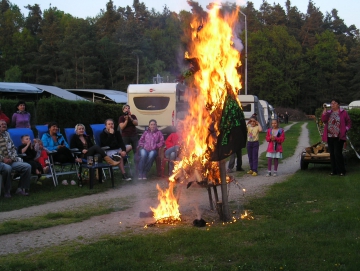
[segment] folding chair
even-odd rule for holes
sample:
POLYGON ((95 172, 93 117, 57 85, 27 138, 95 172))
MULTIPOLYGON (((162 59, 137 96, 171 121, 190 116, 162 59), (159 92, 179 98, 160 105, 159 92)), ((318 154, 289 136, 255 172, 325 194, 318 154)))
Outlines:
MULTIPOLYGON (((100 146, 101 146, 100 134, 101 134, 105 127, 105 125, 103 124, 90 124, 90 126, 93 132, 93 136, 96 144, 100 146)), ((132 172, 130 159, 128 155, 126 155, 125 158, 127 158, 127 163, 123 165, 125 169, 127 168, 129 172, 129 175, 132 176, 132 172)), ((109 150, 109 147, 104 147, 104 151, 109 150)))
MULTIPOLYGON (((72 138, 75 134, 75 129, 73 128, 66 128, 64 129, 66 138, 68 143, 70 144, 72 138)), ((80 175, 78 175, 78 177, 79 181, 83 181, 81 180, 82 172, 82 168, 80 164, 79 165, 78 171, 80 175)), ((77 156, 80 156, 81 153, 80 152, 78 149, 73 149, 72 147, 71 151, 77 156)), ((106 175, 104 169, 102 169, 102 172, 103 176, 102 180, 106 180, 106 175)), ((86 159, 82 159, 82 163, 87 163, 87 161, 86 159)))
POLYGON ((46 124, 44 125, 35 125, 35 127, 37 131, 38 135, 37 133, 37 137, 41 139, 42 135, 47 132, 48 132, 48 125, 46 124))
MULTIPOLYGON (((29 128, 9 128, 8 131, 13 142, 16 148, 17 148, 22 144, 21 141, 21 136, 24 135, 29 135, 31 140, 35 139, 34 138, 34 135, 32 130, 29 128)), ((52 178, 55 187, 57 184, 57 176, 55 175, 55 171, 52 164, 50 163, 49 167, 50 169, 50 173, 44 174, 41 175, 44 176, 48 178, 52 178)), ((32 178, 37 178, 37 176, 33 175, 32 174, 32 178)))

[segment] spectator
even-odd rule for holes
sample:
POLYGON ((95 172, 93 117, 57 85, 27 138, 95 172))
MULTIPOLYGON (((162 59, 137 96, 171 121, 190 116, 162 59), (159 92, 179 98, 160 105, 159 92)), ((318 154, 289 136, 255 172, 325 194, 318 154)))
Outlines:
POLYGON ((289 116, 288 112, 286 110, 284 118, 285 124, 288 124, 289 116))
POLYGON ((232 173, 234 171, 233 169, 235 165, 235 158, 237 158, 236 171, 244 171, 244 169, 242 167, 242 149, 238 149, 240 150, 235 153, 231 154, 228 165, 227 173, 232 173))
POLYGON ((1 103, 0 106, 0 120, 4 120, 7 124, 8 125, 10 125, 10 120, 1 109, 1 103))
POLYGON ((35 160, 36 161, 40 163, 42 165, 44 173, 48 173, 49 171, 49 167, 48 165, 49 161, 48 150, 44 148, 43 143, 40 139, 36 138, 38 139, 34 139, 35 146, 34 147, 37 152, 37 154, 35 160))
POLYGON ((23 157, 23 161, 31 165, 31 172, 32 174, 36 174, 38 176, 37 183, 37 184, 41 185, 42 183, 46 178, 45 176, 41 176, 44 172, 42 165, 37 161, 35 161, 36 156, 37 152, 34 147, 34 144, 31 143, 31 139, 29 135, 25 135, 21 136, 21 143, 22 143, 18 148, 17 152, 21 154, 25 154, 27 155, 23 157))
POLYGON ((16 128, 29 128, 31 127, 30 123, 31 115, 26 110, 26 105, 24 101, 19 101, 16 105, 16 107, 17 111, 13 114, 12 119, 12 126, 14 126, 16 128))
POLYGON ((255 114, 250 117, 250 119, 247 125, 247 149, 249 161, 250 169, 247 173, 252 175, 253 176, 257 176, 258 174, 258 162, 259 140, 259 132, 261 132, 262 128, 260 124, 257 120, 257 118, 255 114))
POLYGON ((147 175, 151 168, 154 161, 158 154, 159 148, 164 147, 164 138, 162 133, 157 128, 157 124, 156 120, 152 119, 149 122, 149 128, 144 132, 139 141, 139 145, 140 159, 138 166, 138 180, 147 180, 147 175))
POLYGON ((176 132, 175 133, 171 133, 167 138, 165 142, 165 148, 166 146, 165 153, 165 157, 170 160, 169 161, 169 174, 170 176, 173 171, 174 167, 174 161, 176 160, 182 140, 182 135, 183 129, 181 121, 177 122, 176 132))
POLYGON ((125 165, 124 159, 129 151, 131 150, 131 146, 129 145, 125 146, 120 131, 115 131, 114 128, 114 122, 112 119, 109 119, 105 120, 105 127, 103 131, 100 135, 101 148, 106 146, 110 147, 110 150, 106 152, 108 156, 112 157, 113 159, 116 158, 120 159, 119 167, 122 173, 123 180, 128 181, 132 180, 131 179, 131 178, 127 176, 127 175, 124 168, 124 163, 125 165))
POLYGON ((64 137, 59 131, 58 124, 55 122, 50 122, 48 125, 48 132, 44 133, 41 140, 42 140, 44 147, 45 148, 50 151, 55 151, 57 152, 53 154, 53 157, 54 161, 62 163, 69 163, 82 162, 81 158, 75 158, 69 148, 69 146, 64 137))
POLYGON ((74 148, 78 149, 81 153, 81 158, 85 158, 89 155, 90 156, 99 155, 109 164, 113 166, 117 166, 121 163, 111 159, 100 146, 96 145, 94 145, 89 136, 85 134, 85 126, 82 124, 77 124, 75 127, 75 133, 71 139, 70 146, 72 148, 74 148))
POLYGON ((322 114, 321 119, 325 125, 322 137, 323 142, 328 142, 332 171, 329 175, 331 176, 339 174, 341 176, 345 176, 346 172, 344 160, 342 152, 344 144, 347 140, 346 135, 347 131, 351 128, 351 122, 350 118, 348 114, 345 110, 340 108, 340 101, 337 99, 332 99, 330 106, 331 106, 331 110, 327 110, 325 103, 323 106, 324 108, 322 114))
POLYGON ((11 191, 12 174, 12 170, 20 174, 20 178, 19 187, 15 193, 19 195, 27 196, 30 194, 25 190, 28 190, 30 186, 31 166, 28 164, 23 162, 19 162, 20 159, 17 156, 17 151, 11 138, 7 131, 7 125, 4 120, 0 120, 0 172, 4 181, 5 195, 6 198, 11 198, 10 189, 11 191))
POLYGON ((129 105, 125 105, 122 107, 124 115, 123 113, 123 115, 119 117, 119 126, 122 134, 122 138, 124 142, 125 145, 131 145, 134 152, 135 154, 138 144, 138 136, 136 130, 136 126, 138 125, 138 121, 135 115, 131 114, 129 105))

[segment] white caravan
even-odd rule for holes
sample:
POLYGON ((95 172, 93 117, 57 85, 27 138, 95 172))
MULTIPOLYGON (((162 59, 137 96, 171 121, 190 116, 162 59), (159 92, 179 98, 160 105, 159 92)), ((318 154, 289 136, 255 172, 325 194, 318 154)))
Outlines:
POLYGON ((238 95, 238 99, 239 99, 245 116, 245 120, 248 121, 253 114, 256 113, 257 115, 258 122, 259 122, 264 132, 266 129, 266 122, 264 118, 264 113, 263 108, 259 101, 258 97, 254 95, 238 95))

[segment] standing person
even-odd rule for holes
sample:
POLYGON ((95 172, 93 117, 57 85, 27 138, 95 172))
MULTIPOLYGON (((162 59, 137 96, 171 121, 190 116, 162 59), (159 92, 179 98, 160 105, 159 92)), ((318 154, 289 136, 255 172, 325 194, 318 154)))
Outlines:
POLYGON ((235 158, 237 162, 236 165, 236 171, 244 171, 244 169, 242 167, 242 149, 238 149, 240 150, 235 153, 231 154, 228 165, 227 173, 232 173, 234 171, 233 169, 235 165, 235 158))
POLYGON ((157 128, 157 121, 152 118, 149 122, 149 128, 144 132, 139 141, 139 145, 140 159, 138 166, 138 180, 146 180, 149 172, 152 166, 154 161, 158 154, 159 149, 164 145, 164 137, 162 133, 157 128))
POLYGON ((285 122, 285 124, 288 124, 289 116, 287 111, 286 110, 284 118, 285 122))
POLYGON ((1 103, 0 105, 0 120, 4 120, 7 124, 8 125, 10 125, 10 120, 6 115, 1 109, 1 103))
POLYGON ((111 119, 106 119, 105 122, 105 127, 103 131, 100 135, 100 141, 101 147, 103 147, 107 146, 111 149, 105 153, 111 157, 118 157, 120 160, 119 167, 122 173, 124 182, 125 181, 130 181, 131 179, 132 178, 128 177, 125 171, 124 166, 124 159, 129 151, 131 150, 131 146, 129 145, 125 146, 120 131, 115 131, 114 128, 114 121, 111 119))
POLYGON ((268 159, 268 173, 265 175, 268 177, 272 175, 272 176, 276 177, 277 175, 278 163, 278 159, 283 157, 282 156, 282 151, 283 153, 282 144, 285 139, 285 134, 283 129, 279 127, 279 121, 276 119, 272 119, 271 124, 272 128, 271 128, 267 130, 266 141, 269 142, 267 149, 267 153, 266 156, 268 159), (271 172, 272 166, 272 162, 274 159, 274 170, 272 174, 271 172))
POLYGON ((107 163, 113 166, 117 166, 121 163, 119 161, 115 161, 111 159, 101 147, 97 145, 94 145, 90 138, 85 132, 85 126, 82 124, 77 124, 75 127, 75 133, 72 137, 70 143, 70 147, 78 149, 81 153, 80 156, 81 158, 85 158, 88 156, 100 155, 107 163))
POLYGON ((14 126, 16 128, 31 128, 30 121, 31 117, 30 113, 26 111, 26 105, 24 101, 19 101, 16 105, 16 109, 17 111, 13 114, 12 119, 12 126, 14 126))
POLYGON ((328 146, 330 154, 331 165, 332 169, 330 176, 336 175, 345 176, 346 172, 343 155, 342 154, 343 147, 346 140, 346 135, 347 131, 351 128, 351 121, 349 116, 345 110, 340 108, 340 101, 337 99, 332 99, 330 106, 331 106, 331 110, 327 110, 325 105, 323 110, 321 119, 325 125, 324 130, 322 137, 322 141, 328 142, 328 146))
POLYGON ((122 108, 124 114, 123 115, 119 117, 119 126, 121 130, 122 134, 122 137, 125 145, 131 145, 132 147, 133 152, 135 153, 137 149, 139 139, 136 130, 136 126, 138 125, 138 121, 135 115, 131 114, 129 105, 124 105, 122 108))
POLYGON ((31 165, 31 172, 32 174, 36 174, 38 176, 37 183, 37 184, 41 185, 42 181, 46 180, 46 176, 41 176, 44 172, 42 165, 37 161, 35 160, 37 153, 37 152, 34 147, 35 143, 35 141, 32 145, 31 139, 29 135, 22 135, 21 138, 21 143, 22 143, 18 148, 17 152, 21 154, 25 154, 27 155, 23 157, 23 161, 31 165))
POLYGON ((31 168, 30 164, 22 162, 18 162, 17 151, 15 146, 7 130, 7 125, 4 120, 0 120, 0 172, 4 181, 5 195, 6 198, 11 198, 10 189, 11 191, 12 174, 12 170, 20 174, 20 178, 19 187, 16 192, 16 194, 26 196, 30 194, 25 190, 28 190, 30 186, 31 168))
POLYGON ((257 176, 258 174, 258 163, 259 141, 259 132, 261 132, 262 128, 257 119, 256 115, 252 115, 250 118, 249 122, 247 124, 247 149, 249 161, 250 169, 247 173, 252 175, 253 176, 257 176))
POLYGON ((167 138, 165 142, 165 148, 166 146, 165 153, 165 157, 170 160, 169 161, 169 175, 171 175, 173 171, 174 167, 174 162, 177 158, 181 143, 182 139, 182 133, 183 129, 182 124, 179 120, 176 127, 176 132, 170 134, 167 138))

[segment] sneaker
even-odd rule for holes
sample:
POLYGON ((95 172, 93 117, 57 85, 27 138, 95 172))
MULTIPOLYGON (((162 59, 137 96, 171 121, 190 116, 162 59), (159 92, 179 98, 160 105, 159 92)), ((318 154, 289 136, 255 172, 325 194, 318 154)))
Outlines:
POLYGON ((273 174, 273 177, 276 177, 277 175, 277 173, 275 171, 273 174))
POLYGON ((112 157, 112 161, 113 160, 117 162, 121 160, 121 156, 119 154, 116 154, 112 155, 111 159, 112 157))
POLYGON ((258 172, 254 172, 250 175, 255 176, 259 175, 256 173, 258 172))
POLYGON ((228 173, 232 173, 233 171, 233 169, 228 168, 226 172, 228 173))
POLYGON ((143 175, 142 174, 138 174, 138 180, 142 180, 143 179, 143 175))
POLYGON ((264 176, 268 177, 271 176, 271 172, 269 172, 264 176))
POLYGON ((128 177, 126 173, 123 173, 123 178, 121 178, 125 181, 130 181, 133 180, 129 177, 128 177))
POLYGON ((11 196, 10 192, 6 192, 4 195, 5 198, 11 198, 11 196))
POLYGON ((17 188, 16 192, 14 193, 17 194, 19 193, 23 190, 21 188, 17 188))
POLYGON ((39 180, 37 180, 36 184, 38 185, 42 185, 42 182, 39 180))
POLYGON ((27 196, 30 194, 24 191, 25 190, 20 189, 19 192, 17 192, 18 195, 27 196))
POLYGON ((62 185, 68 185, 68 184, 67 180, 63 180, 62 183, 62 185))
POLYGON ((253 174, 253 172, 254 171, 250 170, 246 173, 249 174, 253 174))
POLYGON ((48 178, 46 176, 42 176, 37 180, 41 182, 46 180, 48 178))
POLYGON ((71 180, 70 184, 71 182, 71 185, 76 185, 76 182, 73 180, 71 180))
POLYGON ((143 178, 141 179, 146 180, 147 180, 146 174, 143 174, 143 178))

